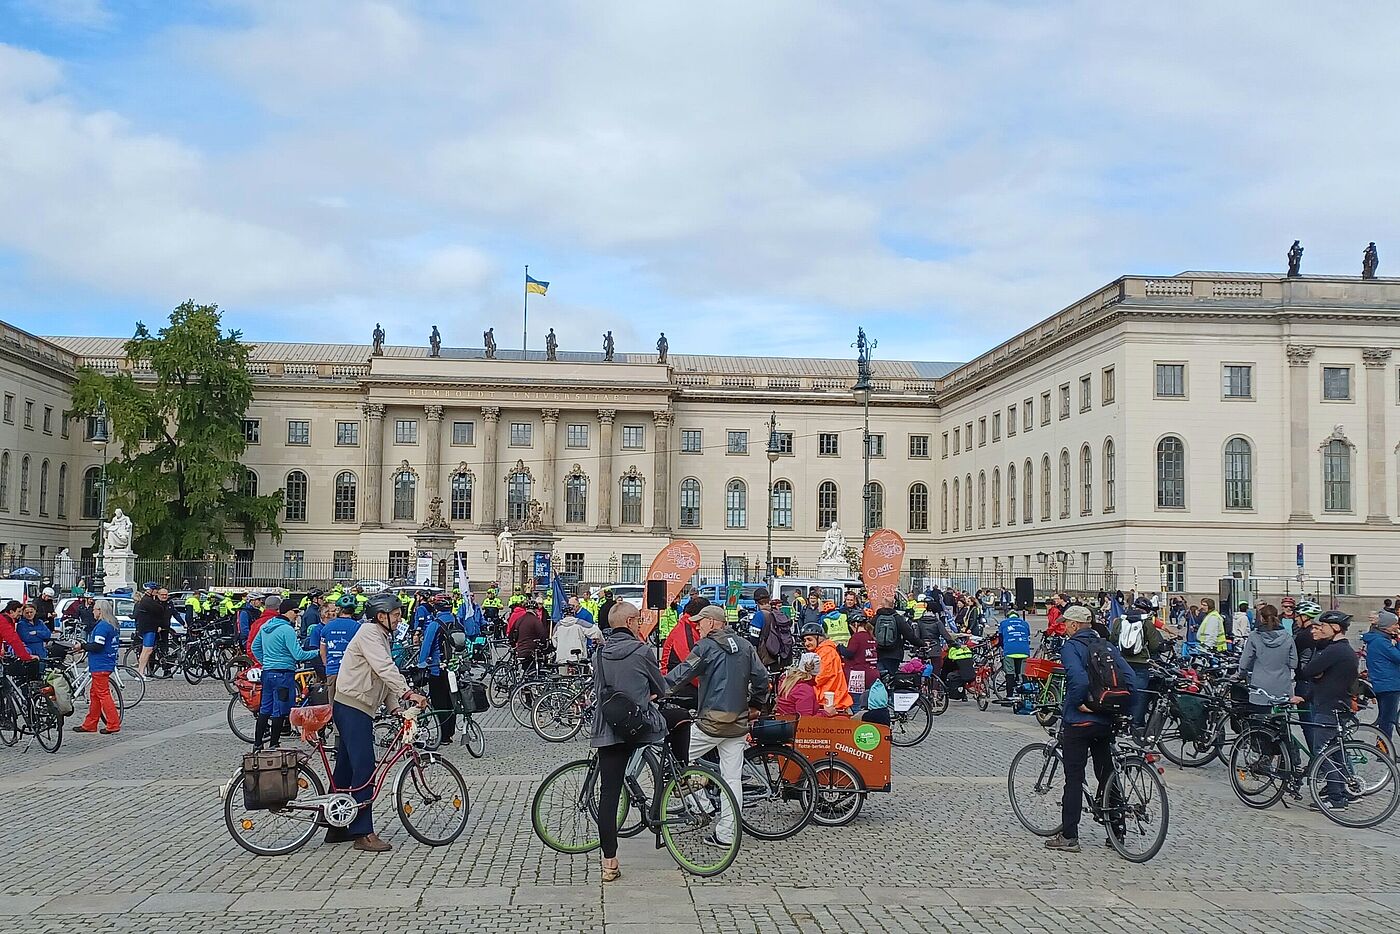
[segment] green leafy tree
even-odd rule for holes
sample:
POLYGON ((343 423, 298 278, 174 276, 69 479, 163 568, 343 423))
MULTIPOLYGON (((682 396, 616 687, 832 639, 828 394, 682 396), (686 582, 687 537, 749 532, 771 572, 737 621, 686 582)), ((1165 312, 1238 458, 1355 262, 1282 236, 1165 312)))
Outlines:
POLYGON ((186 301, 171 313, 169 324, 154 335, 139 321, 134 336, 125 345, 125 354, 142 377, 138 380, 128 373, 107 374, 84 368, 73 391, 74 415, 89 416, 104 403, 109 413, 113 446, 121 452, 108 466, 110 506, 123 508, 136 525, 135 551, 149 557, 195 558, 232 551, 228 531, 238 530, 249 545, 259 531, 280 539, 279 517, 284 492, 258 496, 247 485, 248 472, 239 459, 247 446, 241 422, 253 395, 247 367, 249 352, 238 331, 223 332, 218 307, 186 301))

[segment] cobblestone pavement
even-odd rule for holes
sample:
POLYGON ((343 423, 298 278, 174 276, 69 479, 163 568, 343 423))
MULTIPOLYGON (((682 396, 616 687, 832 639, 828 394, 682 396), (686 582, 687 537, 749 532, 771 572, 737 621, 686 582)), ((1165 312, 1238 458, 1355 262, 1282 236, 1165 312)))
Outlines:
POLYGON ((485 715, 488 756, 477 761, 455 746, 446 753, 469 778, 472 813, 467 831, 455 845, 435 850, 418 844, 400 827, 388 803, 376 810, 376 826, 396 849, 378 857, 316 842, 289 858, 257 858, 237 847, 224 828, 218 791, 244 750, 225 725, 226 696, 218 685, 154 683, 117 738, 69 734, 56 756, 34 746, 0 750, 0 850, 11 855, 12 870, 0 900, 0 923, 9 932, 199 931, 262 932, 271 924, 330 931, 525 931, 808 932, 970 930, 1019 932, 1151 929, 1166 932, 1395 930, 1400 894, 1391 883, 1400 849, 1400 824, 1353 832, 1297 808, 1250 811, 1235 801, 1220 763, 1196 771, 1165 768, 1171 806, 1171 830, 1162 854, 1143 867, 1125 863, 1087 831, 1080 855, 1053 855, 1018 825, 1007 803, 1005 771, 1016 749, 1045 736, 1029 718, 955 704, 920 747, 896 751, 894 791, 871 797, 858 820, 845 828, 811 828, 782 844, 747 840, 736 864, 719 880, 688 879, 644 836, 622 842, 623 880, 603 888, 595 855, 568 857, 543 848, 530 830, 527 810, 537 780, 555 765, 586 754, 582 741, 550 745, 517 728, 502 710, 485 715))

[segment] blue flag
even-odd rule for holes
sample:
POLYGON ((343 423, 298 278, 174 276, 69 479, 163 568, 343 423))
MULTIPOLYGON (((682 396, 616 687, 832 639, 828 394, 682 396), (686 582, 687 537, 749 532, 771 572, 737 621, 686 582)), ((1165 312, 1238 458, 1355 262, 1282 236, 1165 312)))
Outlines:
POLYGON ((557 575, 552 578, 552 596, 551 621, 556 623, 565 616, 567 600, 564 590, 557 575))
POLYGON ((1110 625, 1113 620, 1123 617, 1125 615, 1123 607, 1116 594, 1109 597, 1109 606, 1106 615, 1107 621, 1110 625))

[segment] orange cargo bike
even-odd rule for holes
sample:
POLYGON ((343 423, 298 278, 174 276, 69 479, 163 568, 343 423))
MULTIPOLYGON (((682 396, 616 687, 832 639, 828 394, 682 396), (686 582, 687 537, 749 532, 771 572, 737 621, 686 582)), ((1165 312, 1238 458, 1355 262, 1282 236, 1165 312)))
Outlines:
POLYGON ((833 826, 848 824, 858 816, 868 793, 891 791, 890 727, 849 717, 804 716, 799 718, 779 718, 797 721, 790 745, 811 763, 817 778, 817 800, 812 819, 819 824, 833 826))

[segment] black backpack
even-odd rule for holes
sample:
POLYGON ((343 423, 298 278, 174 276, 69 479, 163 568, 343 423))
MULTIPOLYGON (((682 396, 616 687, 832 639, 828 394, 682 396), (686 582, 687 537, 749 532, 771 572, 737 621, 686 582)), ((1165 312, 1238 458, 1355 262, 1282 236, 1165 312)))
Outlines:
POLYGON ((900 645, 899 617, 894 611, 885 613, 877 613, 875 617, 874 636, 877 648, 882 649, 890 649, 900 645))
POLYGON ((1132 690, 1124 681, 1115 663, 1113 647, 1106 639, 1096 637, 1087 641, 1086 668, 1089 688, 1085 704, 1092 712, 1109 716, 1124 716, 1130 711, 1132 690))

